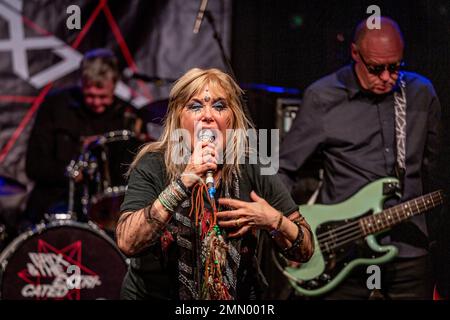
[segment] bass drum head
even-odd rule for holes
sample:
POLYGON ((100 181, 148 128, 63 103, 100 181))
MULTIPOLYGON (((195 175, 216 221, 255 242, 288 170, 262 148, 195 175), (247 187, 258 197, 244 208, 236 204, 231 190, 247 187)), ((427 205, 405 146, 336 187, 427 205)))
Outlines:
POLYGON ((22 234, 9 245, 0 256, 1 273, 0 278, 0 289, 1 299, 14 300, 84 300, 107 299, 119 299, 122 282, 127 270, 127 265, 123 256, 114 243, 104 232, 93 226, 71 221, 58 221, 50 224, 37 226, 35 230, 22 234))

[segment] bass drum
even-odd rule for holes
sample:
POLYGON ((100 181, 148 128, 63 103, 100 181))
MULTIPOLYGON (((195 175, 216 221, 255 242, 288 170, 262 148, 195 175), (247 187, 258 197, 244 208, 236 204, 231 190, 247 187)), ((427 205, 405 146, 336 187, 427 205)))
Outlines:
POLYGON ((87 224, 71 221, 56 221, 45 225, 39 225, 33 230, 22 234, 6 247, 0 256, 0 298, 8 300, 83 300, 106 299, 119 299, 122 282, 127 270, 126 260, 114 243, 105 233, 92 223, 87 224))

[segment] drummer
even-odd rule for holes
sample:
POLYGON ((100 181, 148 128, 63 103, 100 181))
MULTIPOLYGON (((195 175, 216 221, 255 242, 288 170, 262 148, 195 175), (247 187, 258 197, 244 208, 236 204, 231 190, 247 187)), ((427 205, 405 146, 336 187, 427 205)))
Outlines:
POLYGON ((117 59, 111 51, 106 49, 96 49, 86 53, 81 63, 80 70, 80 85, 60 89, 49 93, 40 107, 29 140, 26 158, 26 174, 36 183, 28 201, 23 227, 41 221, 45 213, 67 212, 69 180, 66 175, 66 167, 81 151, 83 147, 95 140, 98 136, 107 132, 124 129, 138 132, 142 122, 137 118, 132 107, 114 95, 115 86, 119 78, 119 72, 117 59))

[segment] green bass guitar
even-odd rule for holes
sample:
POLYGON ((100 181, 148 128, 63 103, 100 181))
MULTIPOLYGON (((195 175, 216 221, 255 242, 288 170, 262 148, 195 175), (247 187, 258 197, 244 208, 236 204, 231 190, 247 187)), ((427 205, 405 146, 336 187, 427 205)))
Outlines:
POLYGON ((384 210, 383 205, 386 199, 392 196, 398 185, 398 180, 394 178, 383 178, 367 185, 349 199, 341 203, 333 205, 308 205, 300 206, 300 211, 313 230, 315 246, 315 251, 309 262, 303 264, 298 268, 288 267, 283 271, 293 286, 303 296, 319 296, 333 289, 358 265, 376 265, 388 262, 397 255, 398 249, 392 245, 380 245, 374 236, 387 230, 413 216, 443 204, 443 192, 439 190, 384 210))

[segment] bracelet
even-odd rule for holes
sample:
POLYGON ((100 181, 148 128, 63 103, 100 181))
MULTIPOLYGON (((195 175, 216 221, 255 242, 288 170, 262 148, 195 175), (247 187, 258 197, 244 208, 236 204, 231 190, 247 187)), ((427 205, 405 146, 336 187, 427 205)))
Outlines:
POLYGON ((189 196, 191 195, 191 190, 182 182, 181 177, 178 177, 176 180, 176 182, 181 189, 189 196))
POLYGON ((293 251, 297 250, 300 246, 302 243, 304 238, 304 234, 299 220, 294 220, 293 222, 297 225, 298 229, 298 234, 296 238, 292 244, 291 247, 288 248, 283 250, 283 253, 286 255, 292 255, 294 254, 293 251))
POLYGON ((172 181, 159 195, 158 199, 165 209, 166 209, 170 212, 174 212, 180 203, 188 198, 188 194, 184 190, 176 181, 172 181))
POLYGON ((277 225, 277 227, 270 232, 271 237, 274 238, 280 233, 279 231, 282 223, 283 217, 284 216, 282 212, 278 212, 280 213, 279 218, 277 225))

